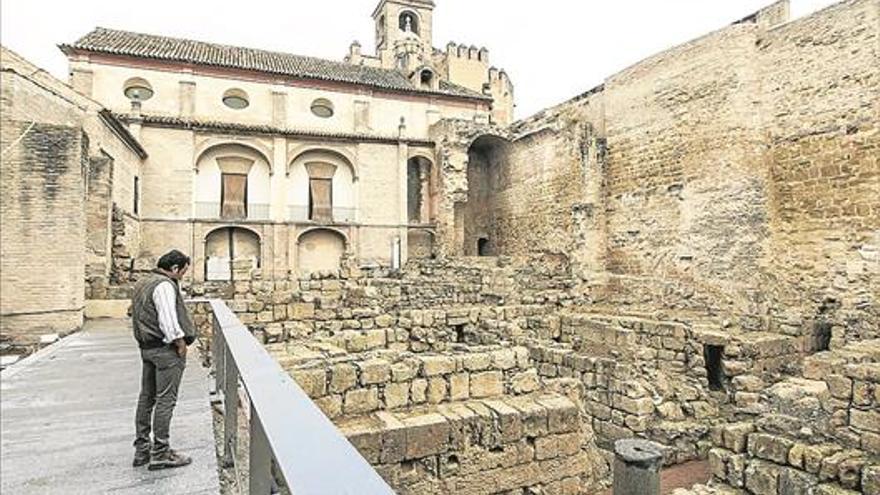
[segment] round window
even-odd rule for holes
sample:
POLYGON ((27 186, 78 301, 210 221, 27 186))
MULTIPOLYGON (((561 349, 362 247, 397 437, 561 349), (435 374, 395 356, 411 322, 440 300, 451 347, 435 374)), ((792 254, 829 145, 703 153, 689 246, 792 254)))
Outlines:
POLYGON ((334 116, 334 109, 332 104, 329 100, 325 99, 317 99, 312 103, 311 108, 312 113, 317 116, 323 118, 328 118, 334 116))
POLYGON ((230 89, 224 95, 222 101, 228 107, 232 109, 238 110, 246 108, 249 106, 249 102, 247 98, 247 94, 243 91, 238 89, 230 89))
POLYGON ((124 88, 124 95, 129 99, 133 101, 145 101, 151 98, 154 93, 151 87, 147 81, 141 78, 133 78, 126 81, 124 88))

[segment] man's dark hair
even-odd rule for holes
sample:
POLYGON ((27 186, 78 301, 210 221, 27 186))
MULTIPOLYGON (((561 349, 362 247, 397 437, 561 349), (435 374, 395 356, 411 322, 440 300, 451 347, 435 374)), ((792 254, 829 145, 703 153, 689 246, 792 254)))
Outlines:
POLYGON ((165 270, 170 271, 172 267, 177 266, 180 270, 190 264, 190 258, 178 250, 175 249, 167 253, 160 258, 157 264, 158 268, 165 270))

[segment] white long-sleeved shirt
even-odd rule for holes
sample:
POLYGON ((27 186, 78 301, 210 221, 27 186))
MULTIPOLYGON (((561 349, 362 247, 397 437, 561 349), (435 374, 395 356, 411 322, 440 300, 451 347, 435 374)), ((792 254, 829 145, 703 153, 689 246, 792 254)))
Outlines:
POLYGON ((177 289, 172 282, 166 281, 158 284, 155 288, 152 297, 157 312, 160 329, 164 335, 163 343, 169 344, 173 341, 184 337, 184 333, 179 323, 176 311, 177 293, 177 289))

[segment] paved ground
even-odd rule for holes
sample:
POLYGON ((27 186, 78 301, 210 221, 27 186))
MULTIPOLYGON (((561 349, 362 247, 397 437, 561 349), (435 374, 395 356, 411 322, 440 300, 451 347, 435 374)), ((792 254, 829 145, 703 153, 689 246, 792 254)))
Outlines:
POLYGON ((196 351, 190 353, 172 426, 173 447, 193 457, 193 465, 180 469, 150 472, 145 467, 131 468, 134 412, 139 389, 140 361, 128 322, 120 320, 95 320, 87 323, 84 330, 3 371, 0 379, 0 492, 12 494, 215 494, 219 492, 207 373, 199 364, 196 351))

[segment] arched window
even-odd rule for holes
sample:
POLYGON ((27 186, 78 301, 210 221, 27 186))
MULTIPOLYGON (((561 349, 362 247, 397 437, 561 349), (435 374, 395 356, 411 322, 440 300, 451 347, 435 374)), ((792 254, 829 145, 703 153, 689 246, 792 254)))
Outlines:
POLYGON ((255 233, 247 229, 232 227, 226 227, 211 231, 207 236, 205 242, 205 272, 207 281, 221 281, 250 280, 252 270, 260 268, 260 239, 255 233))
POLYGON ((422 87, 428 88, 432 88, 433 86, 434 72, 428 69, 423 69, 420 74, 420 82, 422 87))
POLYGON ((417 35, 419 34, 419 23, 418 18, 416 14, 410 11, 406 11, 400 14, 399 21, 399 29, 404 32, 411 32, 417 35))
POLYGON ((313 149, 300 154, 291 162, 289 170, 290 181, 288 192, 289 219, 298 222, 310 222, 324 224, 350 223, 355 221, 356 211, 355 188, 356 172, 348 158, 336 152, 326 149, 313 149))
POLYGON ((213 146, 201 154, 196 162, 196 173, 194 180, 195 216, 201 219, 223 219, 228 221, 247 220, 268 220, 270 211, 270 179, 271 169, 265 153, 246 145, 235 143, 227 143, 213 146))

